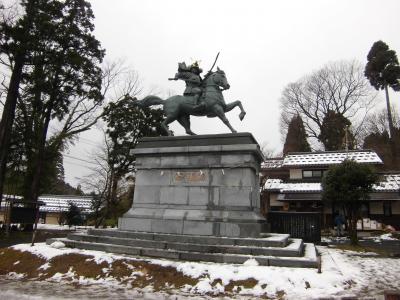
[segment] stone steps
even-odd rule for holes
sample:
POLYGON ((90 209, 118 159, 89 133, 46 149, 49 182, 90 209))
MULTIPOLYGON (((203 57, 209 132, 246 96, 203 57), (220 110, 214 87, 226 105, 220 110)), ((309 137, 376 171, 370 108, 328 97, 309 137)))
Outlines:
POLYGON ((114 230, 100 229, 88 229, 88 235, 103 236, 119 238, 136 239, 146 240, 163 241, 169 242, 190 243, 198 244, 217 245, 253 246, 258 247, 286 247, 289 243, 290 234, 276 234, 270 233, 264 234, 259 238, 245 238, 223 237, 209 236, 193 235, 169 234, 145 232, 131 231, 114 230))
MULTIPOLYGON (((67 238, 59 239, 69 247, 103 251, 130 255, 190 261, 203 261, 221 263, 241 264, 251 258, 256 259, 260 265, 271 266, 298 267, 310 267, 314 268, 318 266, 315 246, 311 244, 304 244, 301 239, 292 239, 286 234, 264 234, 258 238, 222 237, 210 237, 191 235, 165 234, 115 230, 91 229, 85 234, 69 234, 67 238)), ((51 243, 56 239, 49 239, 47 243, 51 243)))
POLYGON ((289 244, 284 247, 262 247, 250 245, 251 246, 239 245, 224 245, 212 243, 214 241, 204 241, 204 238, 197 240, 193 237, 191 238, 190 242, 161 240, 162 237, 158 236, 159 240, 125 238, 109 236, 104 236, 85 234, 68 234, 68 239, 77 241, 127 246, 143 248, 150 248, 171 250, 204 253, 218 253, 237 254, 259 256, 259 255, 266 256, 300 257, 303 253, 303 243, 301 239, 290 239, 289 244))
POLYGON ((186 261, 204 261, 218 263, 242 264, 249 259, 256 259, 259 265, 268 266, 317 268, 318 265, 315 246, 312 244, 304 244, 304 257, 284 257, 280 256, 250 255, 237 254, 219 253, 205 253, 189 251, 165 249, 150 248, 135 246, 136 247, 115 244, 101 243, 96 243, 85 241, 75 240, 67 238, 60 239, 50 239, 46 242, 50 244, 56 240, 61 241, 66 244, 66 246, 75 248, 110 252, 138 256, 172 259, 186 261))

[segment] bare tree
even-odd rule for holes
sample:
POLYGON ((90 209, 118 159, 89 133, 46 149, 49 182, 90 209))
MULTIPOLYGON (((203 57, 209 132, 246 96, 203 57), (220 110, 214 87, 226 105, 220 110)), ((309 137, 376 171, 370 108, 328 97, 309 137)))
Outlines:
POLYGON ((107 209, 108 204, 107 201, 107 191, 109 190, 110 182, 110 175, 111 171, 109 167, 107 158, 110 149, 108 141, 105 138, 103 145, 97 149, 96 154, 92 156, 93 166, 89 167, 92 172, 88 175, 79 179, 84 189, 91 191, 94 197, 93 196, 92 204, 94 224, 96 228, 102 224, 106 216, 106 215, 102 213, 102 210, 107 209))
MULTIPOLYGON (((365 125, 360 133, 360 137, 364 138, 368 135, 372 133, 377 133, 381 134, 384 132, 389 132, 389 127, 387 119, 387 109, 382 109, 373 113, 369 114, 365 121, 365 125)), ((398 111, 396 107, 392 105, 391 110, 393 114, 392 119, 393 125, 396 129, 400 128, 400 119, 396 116, 398 116, 398 111)))
POLYGON ((119 60, 111 62, 105 62, 102 68, 103 75, 102 82, 102 93, 104 100, 103 102, 90 102, 85 98, 76 98, 70 106, 71 108, 67 116, 53 126, 54 132, 51 139, 57 142, 62 142, 72 138, 77 137, 79 133, 89 130, 96 124, 103 115, 103 107, 110 102, 118 101, 123 98, 126 94, 137 95, 142 91, 140 84, 139 77, 136 71, 130 67, 122 60, 119 60))
POLYGON ((260 147, 260 149, 266 159, 273 158, 277 157, 282 155, 282 153, 279 153, 277 150, 270 146, 268 142, 263 142, 260 147))
POLYGON ((312 139, 315 146, 323 124, 323 120, 329 111, 333 111, 342 115, 350 120, 353 126, 353 132, 356 137, 361 129, 366 117, 375 104, 377 94, 370 86, 363 73, 363 66, 358 62, 354 60, 352 61, 340 61, 327 64, 323 68, 308 75, 293 83, 289 83, 285 88, 282 94, 281 100, 281 134, 285 138, 290 120, 296 115, 300 115, 303 120, 308 137, 312 139))
POLYGON ((383 169, 388 170, 399 170, 399 160, 398 158, 399 154, 398 149, 393 155, 392 146, 393 141, 396 145, 400 145, 400 121, 398 117, 397 110, 392 105, 391 110, 393 112, 392 123, 392 135, 390 135, 390 127, 387 118, 387 109, 382 109, 370 115, 367 119, 362 133, 363 141, 363 148, 373 149, 377 153, 384 163, 383 169), (394 154, 397 157, 393 157, 394 154))
MULTIPOLYGON (((94 211, 93 218, 94 216, 95 226, 99 226, 104 223, 106 218, 115 218, 117 209, 122 201, 128 193, 134 181, 134 177, 131 173, 126 176, 116 176, 116 168, 112 157, 115 145, 111 138, 108 135, 105 129, 99 124, 99 128, 103 131, 104 138, 102 147, 92 155, 92 166, 90 167, 91 173, 87 176, 80 178, 80 180, 85 189, 93 192, 94 196, 92 207, 94 211)), ((106 75, 103 85, 105 89, 104 96, 107 104, 116 103, 126 99, 125 95, 136 96, 143 92, 138 73, 121 60, 108 65, 107 70, 103 73, 106 75)), ((106 110, 102 110, 100 117, 104 116, 106 110)))
POLYGON ((115 210, 128 192, 133 183, 132 179, 135 176, 129 176, 121 178, 115 183, 114 172, 115 172, 113 164, 110 158, 112 149, 112 143, 104 131, 104 136, 103 145, 95 151, 92 157, 92 163, 90 167, 91 173, 79 179, 85 190, 91 191, 93 195, 93 199, 92 204, 94 224, 96 228, 104 223, 106 218, 115 217, 115 210))

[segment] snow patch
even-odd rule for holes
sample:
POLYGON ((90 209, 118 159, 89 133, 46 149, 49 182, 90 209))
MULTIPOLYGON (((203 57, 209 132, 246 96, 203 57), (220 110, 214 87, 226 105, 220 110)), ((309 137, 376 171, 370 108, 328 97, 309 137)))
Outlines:
POLYGON ((7 275, 8 278, 10 279, 14 279, 16 280, 24 278, 25 276, 24 274, 20 274, 15 272, 9 272, 7 275))
POLYGON ((258 266, 259 264, 257 260, 255 259, 250 259, 246 260, 243 264, 245 266, 258 266))
MULTIPOLYGON (((11 247, 17 250, 30 252, 47 259, 60 255, 72 253, 76 253, 94 257, 89 259, 99 263, 104 261, 111 263, 116 260, 132 260, 173 267, 187 276, 198 279, 197 285, 191 286, 187 285, 180 291, 191 294, 203 294, 217 295, 224 292, 227 284, 244 280, 252 280, 256 283, 254 287, 237 289, 237 293, 256 296, 262 295, 273 298, 279 293, 284 292, 287 299, 315 299, 325 297, 342 297, 360 295, 367 292, 366 296, 372 297, 382 294, 383 289, 398 290, 400 278, 400 265, 395 258, 368 257, 356 255, 358 253, 321 246, 317 247, 322 259, 322 274, 317 273, 317 269, 259 266, 253 258, 240 265, 209 263, 171 261, 159 259, 144 259, 112 254, 98 251, 62 248, 64 249, 57 249, 44 244, 37 244, 31 248, 28 243, 11 247)), ((70 282, 86 285, 96 284, 110 286, 124 284, 112 277, 90 279, 81 277, 71 270, 64 274, 57 273, 48 281, 63 282, 66 278, 70 282)), ((144 274, 138 272, 130 274, 130 279, 144 274)), ((45 271, 49 266, 49 262, 38 268, 45 271)), ((24 278, 21 274, 9 273, 17 278, 24 278)), ((141 291, 151 292, 153 288, 149 286, 141 291)), ((306 244, 306 251, 311 251, 311 247, 306 244)), ((103 272, 108 272, 108 269, 103 269, 103 272)), ((316 253, 309 253, 310 257, 316 253)))
POLYGON ((49 264, 48 262, 44 264, 37 269, 41 270, 48 270, 46 269, 50 268, 50 262, 49 264))
POLYGON ((51 245, 50 243, 50 247, 58 249, 65 248, 65 244, 64 243, 59 241, 57 241, 53 242, 51 245))

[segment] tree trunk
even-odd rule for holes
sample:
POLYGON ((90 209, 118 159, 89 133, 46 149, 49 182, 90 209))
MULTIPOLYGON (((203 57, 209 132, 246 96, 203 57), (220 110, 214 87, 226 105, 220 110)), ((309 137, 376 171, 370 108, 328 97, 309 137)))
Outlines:
POLYGON ((349 227, 349 234, 351 245, 358 245, 357 226, 358 216, 357 211, 357 204, 351 204, 349 208, 349 219, 348 223, 349 227))
POLYGON ((22 73, 26 58, 27 51, 26 46, 26 40, 30 38, 29 33, 33 23, 33 18, 35 14, 36 4, 37 0, 28 0, 26 7, 26 27, 23 35, 19 43, 19 47, 15 54, 14 65, 11 75, 6 99, 0 124, 0 202, 0 207, 3 196, 3 190, 5 178, 7 161, 11 139, 12 128, 15 116, 15 110, 19 93, 19 88, 22 77, 22 73))
POLYGON ((388 123, 389 127, 390 139, 390 145, 392 160, 392 168, 397 169, 397 155, 396 150, 395 135, 391 109, 389 97, 388 87, 386 83, 385 86, 385 92, 387 109, 388 123))
POLYGON ((15 116, 15 111, 17 100, 19 93, 19 87, 22 77, 22 72, 24 64, 25 56, 24 54, 21 54, 16 57, 14 66, 10 80, 8 91, 3 111, 2 118, 0 122, 0 188, 0 206, 2 201, 3 193, 3 188, 5 179, 7 158, 8 158, 9 150, 11 139, 12 128, 15 116))
POLYGON ((114 175, 113 178, 111 190, 111 195, 112 209, 111 216, 114 220, 116 218, 117 212, 117 203, 118 205, 117 196, 117 187, 118 189, 119 176, 114 175))
POLYGON ((38 200, 40 189, 40 181, 42 174, 43 164, 45 157, 45 151, 48 128, 50 120, 50 108, 45 118, 45 121, 43 125, 42 131, 39 136, 38 147, 37 151, 36 160, 34 164, 35 168, 34 167, 32 181, 30 185, 29 193, 29 197, 30 201, 36 202, 38 200))

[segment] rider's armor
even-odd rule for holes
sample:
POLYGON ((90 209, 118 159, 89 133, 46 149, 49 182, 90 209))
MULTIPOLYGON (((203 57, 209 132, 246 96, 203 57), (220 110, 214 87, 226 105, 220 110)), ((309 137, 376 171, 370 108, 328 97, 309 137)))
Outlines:
POLYGON ((197 62, 193 63, 192 65, 188 66, 183 62, 178 64, 178 73, 176 73, 174 79, 177 80, 179 79, 185 81, 186 85, 184 92, 184 96, 193 96, 196 104, 198 104, 202 91, 201 85, 202 81, 200 74, 203 70, 199 67, 197 62))

